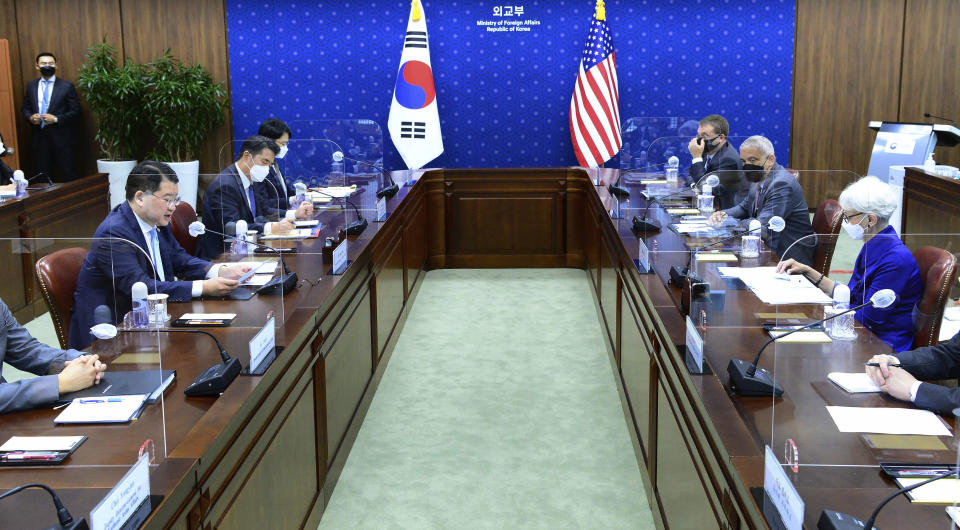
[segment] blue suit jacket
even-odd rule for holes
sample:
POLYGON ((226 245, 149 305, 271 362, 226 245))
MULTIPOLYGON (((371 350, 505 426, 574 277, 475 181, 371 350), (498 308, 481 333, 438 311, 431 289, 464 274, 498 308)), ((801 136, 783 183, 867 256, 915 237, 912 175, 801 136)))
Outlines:
MULTIPOLYGON (((268 221, 267 216, 276 211, 276 204, 271 208, 260 186, 254 183, 254 192, 257 215, 255 219, 247 200, 239 172, 234 164, 229 164, 207 188, 203 198, 202 219, 207 228, 226 234, 228 223, 246 220, 249 230, 262 231, 264 224, 268 221)), ((213 259, 230 250, 221 235, 207 231, 199 237, 197 248, 197 256, 204 259, 213 259)))
POLYGON ((276 210, 278 201, 278 192, 280 196, 280 205, 284 211, 289 207, 289 198, 295 195, 295 189, 290 181, 285 178, 282 186, 280 180, 277 174, 278 165, 272 165, 263 185, 264 196, 273 209, 276 210))
POLYGON ((904 245, 893 227, 888 226, 864 244, 857 258, 849 285, 852 305, 860 305, 880 289, 892 289, 897 295, 897 300, 892 306, 882 309, 871 307, 862 308, 855 313, 856 319, 896 351, 908 350, 913 344, 914 334, 913 310, 923 294, 923 285, 917 262, 908 248, 904 245))
POLYGON ((179 245, 168 227, 158 227, 160 254, 166 281, 159 281, 150 262, 147 244, 134 213, 127 202, 123 202, 111 211, 95 232, 91 250, 85 257, 79 277, 72 313, 68 342, 70 347, 80 349, 90 344, 93 338, 89 330, 94 323, 94 309, 102 304, 112 309, 114 322, 119 322, 132 307, 131 286, 138 281, 145 283, 151 293, 167 293, 169 302, 183 302, 192 300, 192 280, 203 279, 211 266, 210 262, 193 257, 179 245), (96 240, 96 238, 116 238, 109 240, 96 240))
POLYGON ((764 180, 751 185, 745 198, 736 206, 724 210, 729 216, 738 219, 758 219, 763 225, 762 236, 767 246, 783 259, 793 258, 801 263, 812 266, 817 240, 812 228, 808 209, 802 190, 796 178, 777 163, 764 180), (767 223, 772 216, 779 216, 785 220, 785 228, 780 234, 766 230, 767 223), (789 255, 783 255, 789 249, 789 255))
POLYGON ((62 363, 80 356, 80 352, 73 350, 65 351, 42 344, 32 337, 27 330, 18 323, 4 303, 0 300, 0 363, 5 362, 20 370, 41 376, 9 383, 0 374, 0 413, 33 408, 54 402, 59 398, 57 375, 49 375, 51 363, 62 363))

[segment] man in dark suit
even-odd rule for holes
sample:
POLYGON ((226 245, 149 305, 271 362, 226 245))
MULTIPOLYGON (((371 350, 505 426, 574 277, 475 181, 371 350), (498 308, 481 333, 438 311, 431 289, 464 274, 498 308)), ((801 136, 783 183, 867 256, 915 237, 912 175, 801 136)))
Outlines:
POLYGON ((190 256, 177 242, 168 226, 172 215, 180 201, 176 174, 166 163, 145 161, 133 169, 126 182, 126 201, 114 208, 96 230, 92 247, 84 260, 78 280, 70 326, 69 343, 72 348, 83 348, 93 341, 89 329, 94 325, 94 309, 102 305, 111 309, 114 322, 119 322, 132 307, 131 290, 134 283, 143 282, 151 293, 167 293, 171 302, 186 302, 198 296, 223 296, 238 287, 238 278, 249 269, 248 265, 221 266, 190 256))
POLYGON ((99 382, 106 365, 100 362, 97 355, 87 355, 75 350, 63 350, 45 345, 37 341, 16 320, 4 302, 0 299, 0 368, 4 362, 18 369, 39 376, 8 382, 0 375, 0 413, 4 413, 39 407, 54 402, 63 394, 83 389, 99 382))
MULTIPOLYGON (((280 119, 274 118, 269 118, 260 125, 257 134, 273 140, 279 148, 274 161, 265 180, 264 190, 267 203, 273 205, 280 204, 283 210, 289 205, 289 198, 295 195, 295 190, 292 182, 287 181, 280 170, 277 160, 282 159, 286 156, 288 149, 288 144, 292 137, 292 133, 288 125, 280 119)), ((278 209, 275 205, 273 209, 278 209)))
POLYGON ((752 183, 744 199, 734 207, 714 212, 710 218, 711 224, 720 225, 729 217, 740 220, 758 219, 764 228, 771 217, 778 216, 785 220, 785 228, 779 233, 763 229, 761 235, 767 245, 784 260, 792 258, 801 263, 812 266, 817 239, 812 229, 807 204, 797 179, 776 162, 772 143, 764 136, 752 136, 743 142, 740 149, 740 157, 744 178, 752 183))
POLYGON ((56 76, 56 59, 52 53, 44 52, 36 57, 36 67, 42 78, 32 80, 26 85, 21 112, 32 126, 31 143, 36 171, 52 176, 54 160, 60 171, 62 180, 69 181, 77 179, 73 150, 75 140, 74 126, 81 116, 81 112, 78 95, 72 83, 56 76))
POLYGON ((740 159, 736 150, 728 143, 729 125, 725 118, 715 114, 701 119, 698 125, 697 136, 690 140, 688 149, 693 159, 688 171, 690 183, 696 183, 707 173, 716 173, 721 182, 713 191, 717 210, 728 208, 738 203, 745 193, 747 186, 743 184, 739 173, 740 159))
MULTIPOLYGON (((304 219, 312 217, 312 205, 308 200, 278 222, 270 222, 268 218, 276 209, 276 205, 271 207, 264 194, 258 190, 268 174, 279 148, 271 139, 261 136, 253 136, 246 139, 241 146, 241 153, 237 161, 224 169, 210 185, 204 194, 202 216, 204 223, 212 230, 223 233, 229 233, 228 225, 244 219, 248 228, 264 234, 282 234, 295 228, 289 217, 304 219)), ((229 250, 222 236, 209 230, 200 236, 197 248, 197 256, 204 259, 212 259, 229 250)))
POLYGON ((877 367, 867 366, 866 371, 873 381, 886 393, 900 400, 913 402, 916 406, 948 414, 960 406, 960 388, 943 386, 917 380, 937 380, 960 377, 960 332, 948 341, 940 343, 934 346, 899 352, 895 355, 876 355, 869 362, 878 363, 877 367))

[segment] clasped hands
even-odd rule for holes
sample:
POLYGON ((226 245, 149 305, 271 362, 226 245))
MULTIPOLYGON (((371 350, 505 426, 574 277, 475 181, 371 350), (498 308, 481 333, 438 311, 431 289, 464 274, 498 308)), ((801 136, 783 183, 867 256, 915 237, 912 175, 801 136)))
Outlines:
POLYGON ((911 401, 910 391, 917 379, 905 370, 897 366, 892 365, 901 363, 897 357, 885 354, 872 356, 869 362, 878 364, 878 366, 866 366, 865 370, 868 376, 885 392, 893 397, 905 401, 911 401))
POLYGON ((106 369, 107 365, 101 362, 98 355, 95 354, 91 355, 82 355, 72 360, 65 361, 63 370, 57 375, 58 381, 58 391, 61 395, 67 393, 83 389, 99 383, 102 378, 103 373, 106 369))
POLYGON ((36 113, 31 116, 30 120, 34 125, 38 125, 43 122, 49 125, 56 123, 56 118, 54 115, 47 113, 42 114, 36 113))

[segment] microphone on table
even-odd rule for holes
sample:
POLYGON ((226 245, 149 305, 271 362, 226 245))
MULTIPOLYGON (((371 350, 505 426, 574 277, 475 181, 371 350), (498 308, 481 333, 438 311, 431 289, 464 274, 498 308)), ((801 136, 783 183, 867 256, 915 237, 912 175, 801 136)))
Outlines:
POLYGON ((710 172, 700 177, 696 182, 691 185, 691 188, 699 192, 700 190, 698 187, 703 180, 706 179, 705 185, 709 186, 712 188, 716 187, 719 183, 719 177, 714 172, 710 172))
MULTIPOLYGON (((295 288, 298 281, 298 277, 296 273, 291 271, 286 265, 283 256, 284 252, 274 248, 252 241, 246 239, 245 234, 241 237, 239 228, 241 223, 246 224, 245 220, 241 220, 234 223, 227 223, 226 228, 226 232, 230 232, 229 228, 234 224, 237 226, 236 233, 237 240, 253 246, 265 251, 278 254, 281 267, 281 274, 273 278, 256 291, 261 294, 286 294, 295 288)), ((188 227, 188 232, 192 237, 196 237, 208 231, 226 238, 230 237, 223 233, 207 229, 203 223, 199 221, 194 221, 188 227)))
POLYGON ((83 517, 75 521, 72 516, 52 488, 40 483, 31 483, 18 486, 0 494, 0 499, 11 496, 29 488, 40 488, 46 490, 50 495, 57 511, 58 525, 49 528, 67 530, 88 530, 89 526, 83 517))
POLYGON ((746 396, 765 396, 780 397, 784 390, 777 385, 771 374, 767 371, 757 366, 763 351, 768 345, 776 340, 800 331, 811 328, 837 317, 860 309, 867 306, 882 308, 890 307, 896 300, 896 293, 890 289, 876 291, 867 302, 806 325, 797 328, 767 340, 756 355, 752 363, 736 358, 730 360, 727 369, 730 381, 730 385, 738 394, 746 396))
POLYGON ((216 344, 222 362, 212 366, 197 376, 193 382, 185 388, 184 392, 187 397, 217 396, 224 392, 241 371, 242 367, 238 358, 231 358, 219 340, 208 331, 199 329, 181 329, 177 328, 153 329, 125 328, 120 330, 114 325, 109 323, 112 318, 110 309, 104 305, 100 305, 94 310, 95 321, 100 321, 91 328, 91 333, 99 339, 110 339, 116 336, 119 331, 137 333, 153 333, 158 332, 203 334, 209 336, 216 344), (102 321, 102 317, 106 317, 106 321, 102 321))
MULTIPOLYGON (((693 185, 689 188, 684 188, 676 192, 660 197, 652 197, 645 193, 643 194, 647 199, 647 204, 641 216, 634 216, 632 220, 632 230, 635 232, 659 231, 662 227, 661 223, 654 219, 646 217, 653 203, 662 201, 662 200, 680 195, 688 192, 691 188, 696 189, 693 185)), ((719 181, 718 177, 712 174, 712 177, 719 181)))
POLYGON ((930 483, 944 478, 953 477, 958 477, 957 470, 951 470, 934 476, 926 480, 905 487, 898 490, 883 500, 874 510, 866 522, 864 522, 849 515, 831 510, 823 510, 819 518, 817 525, 818 530, 851 530, 874 529, 874 523, 881 509, 890 501, 902 494, 930 483))
POLYGON ((624 173, 620 172, 615 182, 611 184, 607 187, 609 193, 618 199, 621 199, 630 197, 630 191, 620 185, 620 183, 624 173))
MULTIPOLYGON (((763 225, 756 219, 750 221, 748 230, 743 233, 738 233, 690 250, 687 264, 684 268, 677 265, 671 267, 670 272, 670 282, 674 285, 679 287, 682 286, 684 278, 696 276, 690 272, 694 258, 699 251, 712 247, 751 233, 761 231, 763 225)), ((781 232, 785 227, 785 222, 780 216, 773 216, 768 221, 767 228, 774 232, 781 232)))
POLYGON ((925 114, 924 112, 924 117, 929 118, 940 119, 938 120, 949 122, 955 126, 957 126, 957 124, 956 120, 953 120, 948 118, 935 115, 930 114, 932 113, 927 112, 925 114))
POLYGON ((312 188, 312 191, 325 195, 334 199, 341 198, 347 203, 351 205, 355 211, 357 218, 355 221, 349 223, 345 228, 345 233, 348 235, 359 235, 367 228, 368 224, 367 220, 363 218, 357 206, 351 201, 345 197, 336 197, 317 188, 312 188))
MULTIPOLYGON (((37 189, 44 189, 50 187, 54 185, 53 181, 47 173, 41 171, 36 174, 28 179, 26 179, 28 184, 37 178, 43 176, 48 184, 40 188, 34 188, 37 189)), ((20 170, 16 170, 14 173, 15 179, 18 171, 21 179, 23 176, 23 172, 20 170)))

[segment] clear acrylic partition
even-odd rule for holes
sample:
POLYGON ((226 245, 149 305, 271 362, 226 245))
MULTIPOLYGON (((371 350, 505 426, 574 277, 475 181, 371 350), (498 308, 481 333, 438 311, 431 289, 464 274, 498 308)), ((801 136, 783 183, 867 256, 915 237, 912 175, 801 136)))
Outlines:
MULTIPOLYGON (((75 347, 64 354, 55 335, 50 336, 40 352, 34 351, 21 362, 14 362, 8 344, 7 363, 22 372, 15 371, 5 364, 3 375, 7 381, 56 375, 55 385, 68 384, 73 391, 60 393, 58 402, 35 405, 41 412, 9 411, 0 415, 0 430, 5 436, 1 443, 13 436, 88 436, 60 467, 101 469, 94 476, 95 487, 112 487, 137 460, 142 452, 149 452, 152 466, 161 465, 192 424, 188 416, 197 413, 197 407, 184 403, 183 390, 201 370, 202 360, 219 361, 216 349, 204 346, 193 351, 175 346, 183 343, 163 331, 166 325, 158 299, 144 303, 138 317, 132 317, 131 290, 135 282, 143 282, 149 295, 171 292, 151 275, 138 272, 153 263, 141 244, 118 238, 0 238, 0 252, 8 257, 7 266, 30 282, 35 281, 27 267, 56 252, 61 260, 81 257, 66 250, 82 251, 83 266, 81 274, 83 285, 95 287, 80 293, 83 305, 66 318, 69 328, 68 345, 75 347), (176 370, 176 378, 164 392, 156 392, 145 404, 101 393, 126 380, 137 379, 146 393, 163 386, 169 370, 176 370), (93 419, 91 415, 114 412, 110 407, 135 411, 133 421, 117 423, 54 423, 64 413, 76 419, 93 419), (89 385, 96 362, 107 365, 99 384, 89 385), (125 322, 141 326, 126 330, 125 322), (81 377, 72 376, 81 364, 81 377), (102 338, 98 339, 92 332, 94 325, 102 338)), ((21 286, 15 284, 4 296, 6 305, 13 311, 19 305, 15 295, 21 286)))
POLYGON ((681 146, 670 146, 671 153, 667 154, 661 151, 668 147, 664 143, 652 150, 653 145, 657 139, 665 137, 680 137, 691 138, 697 135, 699 117, 687 116, 689 117, 672 116, 674 117, 632 117, 623 122, 622 127, 623 146, 620 152, 620 170, 646 169, 659 161, 664 162, 672 155, 680 156, 684 153, 690 154, 686 151, 686 142, 681 146))
MULTIPOLYGON (((868 302, 874 293, 890 288, 897 297, 888 308, 867 307, 825 322, 821 331, 795 333, 803 342, 795 342, 786 337, 767 346, 760 363, 785 391, 780 398, 741 398, 765 444, 769 444, 800 491, 832 484, 831 488, 862 488, 866 482, 878 491, 869 504, 874 506, 899 488, 892 479, 882 477, 881 462, 912 462, 928 469, 956 462, 958 448, 953 411, 941 411, 931 419, 930 427, 943 429, 939 435, 920 435, 908 430, 909 420, 871 418, 863 408, 891 408, 918 409, 911 402, 895 399, 884 393, 850 393, 833 381, 829 374, 865 374, 865 363, 875 355, 892 353, 913 348, 916 325, 941 321, 937 337, 942 343, 960 331, 960 322, 945 320, 940 312, 924 313, 917 304, 922 294, 925 281, 920 272, 910 273, 909 260, 905 272, 882 275, 860 274, 855 262, 869 263, 871 272, 897 259, 912 260, 912 253, 923 247, 934 247, 955 254, 960 248, 960 233, 899 234, 889 229, 856 244, 842 231, 839 236, 837 256, 854 255, 854 259, 834 260, 822 286, 833 280, 850 288, 850 308, 868 302), (840 422, 850 427, 851 432, 841 432, 840 422)), ((783 303, 770 308, 776 315, 773 324, 782 329, 818 320, 839 311, 831 301, 823 303, 783 303)), ((906 527, 915 522, 915 507, 900 498, 882 511, 876 525, 883 528, 906 527)), ((865 520, 871 511, 845 506, 842 495, 830 506, 818 507, 849 513, 865 520)), ((947 373, 933 384, 954 385, 947 373)), ((756 342, 757 349, 768 336, 758 332, 756 342)), ((806 520, 806 524, 813 527, 816 521, 806 520)), ((955 296, 945 302, 951 307, 955 296)), ((819 280, 819 273, 814 273, 812 280, 819 280)), ((832 287, 831 294, 844 287, 832 287)))

